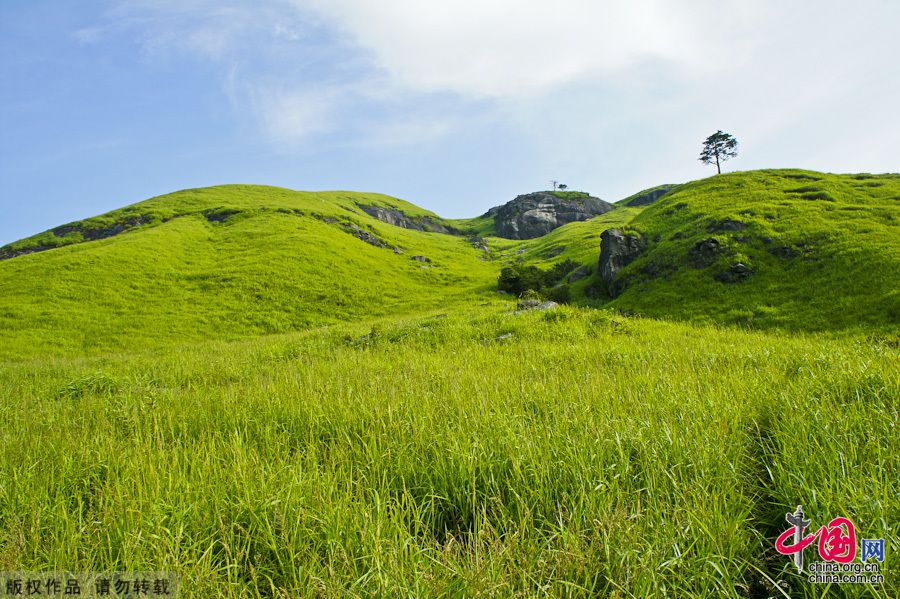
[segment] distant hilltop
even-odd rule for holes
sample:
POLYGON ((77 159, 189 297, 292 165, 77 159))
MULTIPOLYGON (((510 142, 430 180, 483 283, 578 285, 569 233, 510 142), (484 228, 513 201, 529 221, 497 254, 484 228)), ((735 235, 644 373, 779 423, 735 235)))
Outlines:
POLYGON ((503 205, 490 209, 483 217, 493 218, 495 234, 500 237, 517 240, 531 239, 542 236, 559 227, 572 222, 584 221, 613 210, 614 205, 584 192, 562 191, 540 191, 521 195, 503 205))

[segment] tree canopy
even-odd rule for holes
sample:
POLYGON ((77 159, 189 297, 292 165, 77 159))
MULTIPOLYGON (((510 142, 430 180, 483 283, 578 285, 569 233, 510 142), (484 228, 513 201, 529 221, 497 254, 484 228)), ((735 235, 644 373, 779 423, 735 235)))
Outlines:
POLYGON ((737 151, 738 141, 730 134, 719 130, 711 135, 703 142, 703 147, 699 159, 702 162, 706 164, 716 164, 719 175, 721 172, 721 163, 733 157, 737 156, 737 151))

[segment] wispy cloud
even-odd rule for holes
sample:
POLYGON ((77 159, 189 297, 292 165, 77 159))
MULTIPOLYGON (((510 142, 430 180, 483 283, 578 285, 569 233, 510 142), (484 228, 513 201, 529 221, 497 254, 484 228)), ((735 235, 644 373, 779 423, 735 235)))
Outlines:
POLYGON ((332 130, 335 126, 335 119, 340 109, 340 98, 336 90, 329 89, 319 90, 296 90, 253 88, 252 93, 253 106, 262 122, 266 134, 271 139, 291 147, 308 140, 318 134, 332 130))

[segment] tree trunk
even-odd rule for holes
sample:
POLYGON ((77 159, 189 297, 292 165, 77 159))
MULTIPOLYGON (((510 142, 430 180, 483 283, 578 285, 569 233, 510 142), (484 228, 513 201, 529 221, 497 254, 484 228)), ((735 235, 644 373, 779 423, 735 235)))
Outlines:
POLYGON ((721 170, 720 166, 719 157, 718 153, 716 153, 716 163, 718 174, 721 174, 721 170))

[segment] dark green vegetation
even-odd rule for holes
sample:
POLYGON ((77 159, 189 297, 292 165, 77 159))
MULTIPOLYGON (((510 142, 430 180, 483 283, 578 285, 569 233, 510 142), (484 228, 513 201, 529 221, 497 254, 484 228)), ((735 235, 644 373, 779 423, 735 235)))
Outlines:
POLYGON ((528 290, 546 294, 556 286, 564 282, 565 276, 579 267, 579 264, 571 260, 564 260, 545 270, 535 266, 529 265, 525 266, 513 265, 503 268, 498 279, 498 289, 515 295, 519 295, 528 290))
POLYGON ((528 241, 473 238, 472 221, 446 221, 402 201, 372 194, 305 193, 249 185, 182 191, 13 244, 4 251, 40 250, 0 261, 0 570, 175 570, 182 574, 187 597, 332 596, 896 597, 900 591, 897 567, 900 477, 898 299, 900 177, 758 170, 684 184, 647 207, 624 207, 528 241), (838 515, 850 516, 864 538, 884 536, 888 543, 884 586, 811 586, 772 546, 798 502, 817 526, 838 515), (501 269, 540 274, 542 288, 586 265, 592 274, 566 284, 573 304, 544 311, 515 312, 515 298, 495 293, 501 269), (614 226, 645 237, 647 250, 619 274, 625 290, 616 300, 606 297, 597 273, 600 231, 614 226), (360 205, 401 211, 417 222, 456 227, 458 235, 405 229, 375 220, 360 205), (739 279, 716 278, 740 261, 751 273, 739 279), (709 253, 693 248, 715 237, 709 253))

